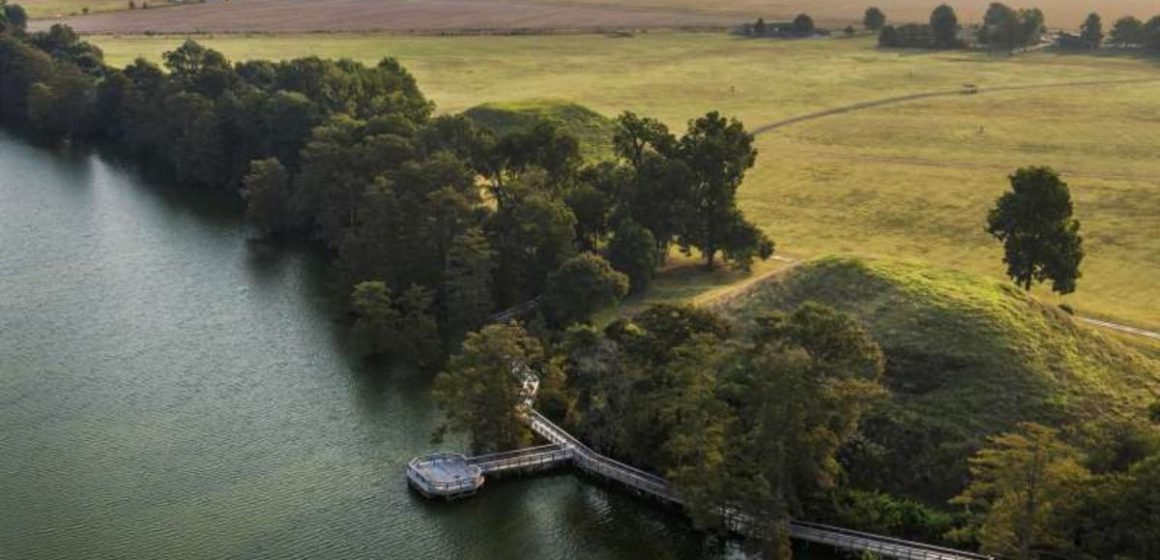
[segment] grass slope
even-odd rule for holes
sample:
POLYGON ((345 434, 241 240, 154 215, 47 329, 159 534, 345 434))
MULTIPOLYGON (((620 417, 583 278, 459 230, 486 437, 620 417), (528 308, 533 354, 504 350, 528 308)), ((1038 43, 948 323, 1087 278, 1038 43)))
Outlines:
POLYGON ((861 317, 888 356, 886 382, 893 396, 864 423, 865 440, 849 454, 859 467, 853 474, 862 481, 897 493, 937 502, 952 496, 963 484, 967 457, 987 435, 1010 429, 1018 422, 1030 420, 1077 429, 1098 422, 1142 419, 1148 404, 1160 397, 1160 364, 1092 329, 1076 324, 1067 313, 1025 294, 1011 284, 984 277, 903 262, 823 256, 718 299, 712 305, 743 321, 770 310, 790 310, 808 299, 822 302, 861 317))
POLYGON ((615 129, 614 123, 608 118, 578 104, 554 100, 530 100, 521 102, 488 103, 466 110, 465 114, 480 124, 500 134, 515 131, 527 131, 540 121, 550 122, 565 133, 580 139, 582 155, 591 160, 612 158, 613 154, 611 139, 615 129))

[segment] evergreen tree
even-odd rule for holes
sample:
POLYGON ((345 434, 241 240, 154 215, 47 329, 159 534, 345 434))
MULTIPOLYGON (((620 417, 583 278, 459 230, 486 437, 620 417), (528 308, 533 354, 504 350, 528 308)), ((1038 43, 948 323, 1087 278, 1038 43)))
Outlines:
POLYGON ((290 198, 290 177, 283 165, 275 157, 252 162, 250 172, 244 179, 244 187, 242 194, 247 204, 245 215, 246 221, 251 224, 261 236, 283 233, 290 227, 291 217, 289 204, 290 198))
POLYGON ((975 522, 974 527, 985 552, 1014 556, 1022 560, 1032 560, 1040 549, 1068 552, 1071 546, 1067 529, 1059 523, 1069 512, 1078 506, 1079 491, 1091 476, 1080 463, 1078 451, 1059 440, 1057 431, 1037 424, 1022 423, 1018 431, 992 437, 988 445, 971 459, 971 482, 965 491, 951 502, 984 512, 975 522))
POLYGON ((444 295, 443 299, 446 328, 450 338, 455 341, 461 340, 467 333, 475 330, 487 323, 494 308, 492 275, 496 266, 495 255, 487 238, 479 228, 473 228, 455 238, 448 253, 443 273, 444 295))
POLYGON ((445 415, 445 422, 434 434, 438 440, 448 431, 468 434, 472 454, 481 454, 516 449, 526 446, 532 438, 521 415, 522 404, 527 397, 524 387, 527 376, 544 369, 545 357, 539 341, 515 324, 488 326, 468 336, 461 351, 452 357, 444 370, 435 379, 433 398, 445 415))
POLYGON ((382 281, 368 281, 357 284, 351 296, 351 307, 357 318, 353 329, 355 336, 366 344, 369 351, 374 354, 384 354, 389 352, 395 347, 397 334, 398 314, 394 307, 390 291, 382 281))

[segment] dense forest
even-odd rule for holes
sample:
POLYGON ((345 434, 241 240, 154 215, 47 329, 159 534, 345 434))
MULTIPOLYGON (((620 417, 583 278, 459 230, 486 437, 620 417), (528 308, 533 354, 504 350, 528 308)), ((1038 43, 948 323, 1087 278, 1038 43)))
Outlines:
POLYGON ((348 60, 231 61, 191 40, 164 54, 164 68, 139 59, 122 70, 105 66, 100 50, 59 24, 44 32, 25 34, 23 10, 7 5, 0 40, 0 121, 24 128, 40 140, 100 143, 165 171, 183 186, 239 192, 247 201, 246 216, 261 236, 303 238, 318 242, 335 255, 340 275, 353 288, 352 303, 360 330, 372 350, 424 366, 435 366, 463 335, 483 325, 495 311, 542 296, 542 324, 559 327, 582 320, 631 291, 642 292, 673 248, 701 255, 710 268, 723 260, 741 268, 772 254, 773 243, 740 213, 734 195, 757 155, 750 136, 739 122, 713 112, 692 121, 680 137, 658 121, 626 113, 618 119, 614 161, 585 162, 577 140, 547 123, 500 135, 462 115, 437 116, 410 74, 391 58, 371 67, 348 60))

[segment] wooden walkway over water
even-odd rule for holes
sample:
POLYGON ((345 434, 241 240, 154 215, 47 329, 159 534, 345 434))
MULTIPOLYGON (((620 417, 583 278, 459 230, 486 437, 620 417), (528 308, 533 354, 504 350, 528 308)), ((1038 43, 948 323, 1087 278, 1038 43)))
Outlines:
MULTIPOLYGON (((641 470, 596 452, 536 411, 530 410, 525 417, 530 429, 550 444, 515 451, 470 457, 453 454, 438 454, 413 460, 408 466, 407 477, 413 487, 428 497, 458 498, 474 494, 484 483, 486 476, 541 471, 570 465, 584 472, 618 484, 635 493, 666 503, 683 505, 680 496, 665 478, 641 470), (443 469, 438 467, 450 460, 453 468, 443 469), (428 466, 427 475, 421 474, 423 466, 428 466), (451 476, 440 480, 439 476, 451 476)), ((881 557, 905 560, 990 560, 988 556, 825 525, 798 521, 789 521, 789 535, 794 540, 825 545, 858 553, 871 552, 881 557)))

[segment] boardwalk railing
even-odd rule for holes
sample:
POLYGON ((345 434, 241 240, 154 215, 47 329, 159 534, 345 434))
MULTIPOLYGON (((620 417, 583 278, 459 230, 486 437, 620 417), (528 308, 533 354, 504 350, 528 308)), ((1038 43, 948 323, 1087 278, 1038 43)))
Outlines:
POLYGON ((887 557, 905 560, 993 560, 990 556, 983 555, 885 536, 862 532, 821 524, 791 520, 789 530, 791 538, 820 544, 824 544, 844 549, 870 552, 887 557))
POLYGON ((573 460, 573 454, 570 450, 559 444, 551 444, 542 446, 467 458, 467 464, 479 467, 483 474, 494 474, 512 471, 536 470, 565 464, 573 460))
POLYGON ((532 410, 528 416, 529 426, 540 436, 551 442, 565 446, 573 452, 573 461, 576 466, 587 472, 609 479, 614 480, 631 488, 668 502, 681 503, 678 497, 666 479, 599 454, 553 423, 537 411, 532 410))
POLYGON ((442 465, 457 465, 464 461, 463 455, 455 453, 439 453, 413 459, 408 463, 407 478, 425 492, 446 495, 453 495, 473 492, 479 488, 481 469, 471 469, 460 476, 447 479, 433 479, 429 477, 422 476, 422 471, 432 468, 438 468, 442 465))
MULTIPOLYGON (((826 545, 858 552, 869 552, 885 557, 903 560, 990 560, 991 557, 911 541, 808 522, 789 521, 789 536, 796 540, 826 545)), ((534 409, 527 417, 528 423, 532 430, 545 439, 573 453, 573 464, 585 471, 622 484, 636 491, 666 502, 683 505, 680 496, 666 479, 599 454, 550 421, 534 409)))
POLYGON ((495 314, 491 317, 492 323, 506 323, 512 320, 523 316, 535 310, 540 302, 540 298, 536 297, 495 314))

